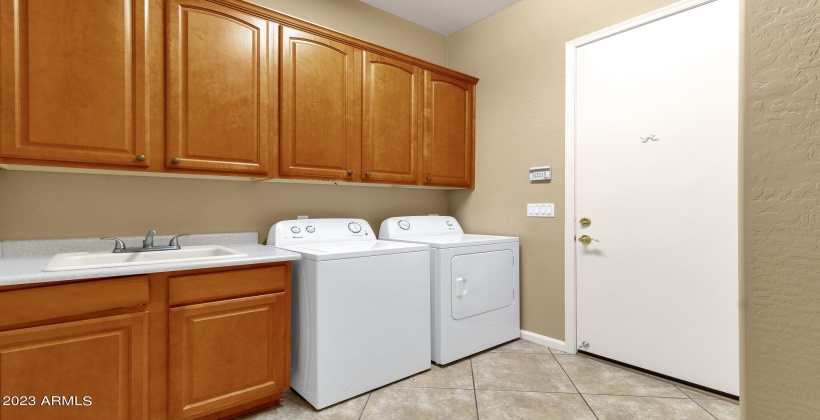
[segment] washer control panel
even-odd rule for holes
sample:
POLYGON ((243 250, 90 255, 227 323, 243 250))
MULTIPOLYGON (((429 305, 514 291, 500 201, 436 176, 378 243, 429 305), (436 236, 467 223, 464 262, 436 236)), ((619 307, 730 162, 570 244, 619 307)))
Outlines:
POLYGON ((362 219, 301 219, 281 221, 273 225, 270 229, 267 241, 267 245, 275 245, 284 246, 289 245, 344 242, 367 241, 373 241, 378 239, 368 223, 362 219))
POLYGON ((456 219, 449 216, 408 216, 390 218, 382 222, 379 234, 380 239, 402 238, 418 236, 459 235, 464 233, 456 219))

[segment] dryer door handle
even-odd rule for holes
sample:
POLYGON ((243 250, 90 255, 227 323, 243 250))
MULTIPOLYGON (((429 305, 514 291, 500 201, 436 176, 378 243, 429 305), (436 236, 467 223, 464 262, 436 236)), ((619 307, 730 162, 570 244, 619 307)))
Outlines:
POLYGON ((456 297, 460 298, 464 296, 468 293, 467 286, 467 279, 461 277, 457 277, 455 280, 456 297))

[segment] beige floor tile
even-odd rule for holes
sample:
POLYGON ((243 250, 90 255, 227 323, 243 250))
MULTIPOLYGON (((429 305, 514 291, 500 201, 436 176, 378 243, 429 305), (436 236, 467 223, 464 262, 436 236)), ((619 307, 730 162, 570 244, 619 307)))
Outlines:
POLYGON ((441 419, 464 420, 477 419, 474 391, 470 390, 455 389, 394 387, 391 386, 372 392, 360 419, 365 420, 436 420, 441 419))
POLYGON ((548 353, 551 351, 548 347, 539 345, 522 339, 518 339, 497 347, 490 351, 493 352, 500 352, 523 353, 548 353))
POLYGON ((394 384, 391 386, 406 387, 446 388, 473 389, 473 379, 470 359, 466 359, 461 361, 444 366, 432 365, 430 370, 418 374, 394 384))
POLYGON ((560 354, 564 355, 571 354, 560 350, 559 350, 551 348, 550 347, 550 351, 554 354, 560 354))
POLYGON ((740 409, 738 403, 720 399, 698 399, 694 401, 719 420, 736 420, 740 419, 740 409))
POLYGON ((688 387, 684 385, 677 385, 678 388, 688 396, 693 399, 723 399, 724 397, 705 391, 693 388, 688 387))
POLYGON ((495 420, 499 419, 508 420, 538 420, 559 419, 563 420, 580 419, 596 419, 592 412, 579 394, 548 393, 505 391, 476 390, 479 415, 481 420, 495 420))
POLYGON ((488 352, 473 357, 472 360, 476 389, 548 392, 562 392, 573 393, 578 392, 550 353, 540 354, 488 352))
POLYGON ((691 399, 685 398, 664 398, 604 395, 584 395, 586 401, 600 420, 631 420, 635 419, 648 420, 667 420, 671 419, 680 420, 714 420, 711 415, 691 399))
POLYGON ((282 404, 242 416, 237 419, 244 420, 307 420, 311 419, 324 420, 358 420, 368 398, 367 394, 342 402, 322 410, 317 410, 297 394, 289 390, 282 394, 284 401, 282 404))
POLYGON ((635 372, 610 364, 599 361, 589 357, 577 355, 556 355, 555 357, 564 369, 581 394, 597 394, 687 398, 685 394, 673 384, 652 377, 648 375, 635 372))

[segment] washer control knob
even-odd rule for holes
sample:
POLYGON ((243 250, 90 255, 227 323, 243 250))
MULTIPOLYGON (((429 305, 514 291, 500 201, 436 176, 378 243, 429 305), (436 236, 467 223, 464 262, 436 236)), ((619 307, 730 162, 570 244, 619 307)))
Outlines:
POLYGON ((451 226, 453 225, 452 221, 448 220, 447 219, 446 224, 447 226, 451 226))
POLYGON ((298 226, 294 226, 290 229, 292 233, 297 234, 301 232, 301 230, 298 226))
POLYGON ((360 233, 362 229, 361 225, 355 222, 350 222, 348 225, 349 230, 353 233, 360 233))
POLYGON ((315 231, 315 227, 311 226, 307 226, 306 229, 307 232, 310 233, 314 233, 315 231))
POLYGON ((408 230, 410 227, 410 223, 406 220, 403 219, 398 222, 398 226, 403 230, 408 230))

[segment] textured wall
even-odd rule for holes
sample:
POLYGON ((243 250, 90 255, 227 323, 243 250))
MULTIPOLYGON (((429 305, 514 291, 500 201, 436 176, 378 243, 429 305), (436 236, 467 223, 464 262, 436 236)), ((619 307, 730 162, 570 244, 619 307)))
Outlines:
MULTIPOLYGON (((201 233, 205 232, 256 231, 264 238, 270 225, 278 220, 308 213, 311 217, 363 217, 377 228, 383 218, 404 214, 446 213, 448 204, 444 191, 388 188, 256 183, 251 182, 134 177, 129 176, 10 172, 0 170, 0 239, 53 238, 144 234, 150 227, 165 233, 180 232, 201 233)), ((442 65, 446 64, 446 37, 355 0, 253 0, 258 4, 405 53, 442 65)))
POLYGON ((749 0, 746 11, 745 72, 746 76, 744 164, 745 272, 745 414, 747 419, 820 419, 820 204, 820 79, 820 7, 816 1, 796 0, 749 0))
POLYGON ((450 210, 469 231, 521 236, 521 267, 522 329, 562 340, 564 336, 564 170, 565 46, 566 42, 672 3, 675 0, 625 0, 611 1, 589 0, 524 0, 449 37, 448 42, 449 66, 480 78, 477 91, 476 190, 450 193, 450 210), (527 202, 552 202, 556 204, 557 217, 553 219, 526 218, 527 202), (552 165, 554 179, 549 183, 530 184, 527 177, 529 166, 552 165))

